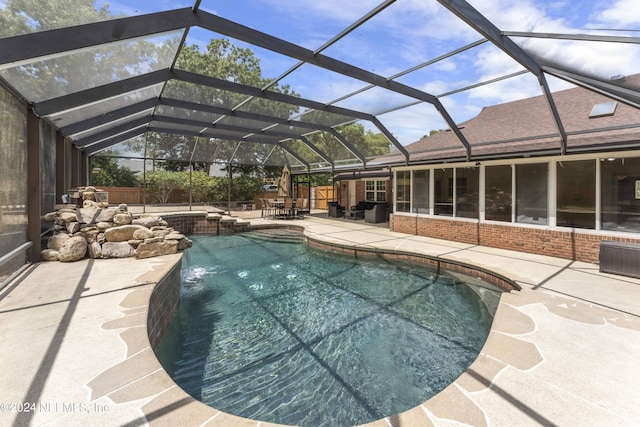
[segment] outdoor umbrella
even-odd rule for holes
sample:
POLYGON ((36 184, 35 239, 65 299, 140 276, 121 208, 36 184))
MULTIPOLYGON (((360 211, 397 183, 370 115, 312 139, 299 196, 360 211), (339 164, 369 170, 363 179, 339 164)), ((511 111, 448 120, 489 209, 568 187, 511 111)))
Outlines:
POLYGON ((278 190, 277 197, 290 197, 290 173, 288 167, 285 165, 283 169, 282 174, 279 185, 278 190))

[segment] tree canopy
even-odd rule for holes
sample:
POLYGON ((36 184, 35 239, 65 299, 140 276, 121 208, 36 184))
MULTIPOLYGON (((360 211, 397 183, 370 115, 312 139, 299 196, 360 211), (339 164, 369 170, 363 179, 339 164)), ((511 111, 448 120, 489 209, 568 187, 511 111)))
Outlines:
POLYGON ((98 8, 94 0, 50 0, 46 1, 36 0, 4 0, 5 8, 0 10, 0 37, 13 36, 38 31, 43 31, 104 20, 116 17, 109 12, 108 3, 98 8))
MULTIPOLYGON (((180 40, 178 36, 158 38, 152 36, 147 39, 142 39, 96 47, 78 52, 73 52, 57 57, 3 70, 0 74, 32 99, 41 100, 64 95, 119 80, 139 75, 170 63, 175 55, 180 40)), ((7 0, 4 8, 0 10, 0 37, 5 37, 112 19, 118 17, 110 12, 107 4, 98 8, 94 0, 50 0, 45 2, 37 0, 7 0)))
MULTIPOLYGON (((183 45, 176 59, 181 34, 154 36, 91 48, 0 71, 0 75, 17 85, 17 89, 36 101, 66 95, 171 66, 175 59, 175 68, 289 96, 299 96, 290 86, 273 83, 275 78, 263 76, 260 60, 251 49, 237 46, 226 38, 212 38, 206 46, 183 45)), ((171 120, 163 121, 161 127, 172 128, 171 132, 148 132, 145 140, 147 157, 162 160, 167 169, 184 170, 184 164, 192 163, 199 170, 207 171, 212 163, 231 163, 234 172, 264 174, 264 166, 285 164, 297 161, 277 145, 289 134, 294 138, 282 144, 311 164, 324 163, 318 154, 295 137, 302 131, 295 128, 295 119, 289 126, 281 124, 273 127, 273 122, 261 122, 229 115, 224 116, 191 109, 159 105, 154 109, 154 116, 191 120, 205 124, 215 124, 225 131, 220 138, 193 136, 206 126, 174 124, 171 120), (247 132, 242 127, 256 129, 268 128, 278 133, 255 143, 243 139, 247 132)), ((222 88, 196 84, 176 79, 168 81, 161 92, 163 97, 230 109, 239 108, 242 112, 282 118, 300 117, 304 121, 335 127, 338 134, 330 132, 317 132, 310 134, 309 139, 332 160, 347 162, 357 157, 339 141, 345 140, 366 158, 387 153, 389 143, 383 135, 367 130, 360 124, 335 125, 347 122, 349 118, 321 111, 301 112, 298 106, 261 97, 254 98, 222 88)), ((111 19, 115 18, 107 3, 99 3, 94 0, 6 0, 0 11, 0 37, 4 37, 111 19)), ((142 153, 140 138, 129 143, 130 149, 142 153)))
POLYGON ((117 159, 110 157, 98 157, 92 160, 93 185, 119 187, 132 187, 137 184, 136 175, 131 169, 119 165, 117 159))

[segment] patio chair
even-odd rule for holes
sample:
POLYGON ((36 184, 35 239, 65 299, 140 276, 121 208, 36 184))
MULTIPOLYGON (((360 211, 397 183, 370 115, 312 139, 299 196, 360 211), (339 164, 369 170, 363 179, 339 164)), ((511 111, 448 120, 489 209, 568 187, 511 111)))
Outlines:
POLYGON ((269 200, 270 207, 273 209, 274 215, 275 216, 279 215, 280 211, 284 204, 284 199, 280 198, 281 199, 275 198, 269 200))
POLYGON ((260 202, 261 216, 263 219, 265 216, 265 212, 267 212, 268 214, 269 208, 268 202, 266 198, 258 198, 259 202, 260 202))
POLYGON ((281 215, 284 219, 288 219, 293 217, 294 215, 294 206, 293 199, 289 197, 288 197, 284 199, 284 203, 282 208, 281 211, 281 215))
POLYGON ((337 218, 342 217, 345 215, 345 208, 342 206, 337 202, 329 202, 328 205, 328 216, 331 217, 337 218))
POLYGON ((299 216, 304 217, 305 214, 309 214, 310 213, 309 204, 309 200, 306 198, 297 198, 296 203, 295 210, 296 208, 296 215, 299 216))
POLYGON ((387 206, 383 204, 375 204, 371 208, 364 210, 364 218, 365 222, 372 223, 379 223, 387 221, 387 206))
POLYGON ((278 203, 273 199, 266 198, 265 201, 266 205, 266 213, 267 217, 271 217, 272 218, 276 216, 278 207, 278 203))

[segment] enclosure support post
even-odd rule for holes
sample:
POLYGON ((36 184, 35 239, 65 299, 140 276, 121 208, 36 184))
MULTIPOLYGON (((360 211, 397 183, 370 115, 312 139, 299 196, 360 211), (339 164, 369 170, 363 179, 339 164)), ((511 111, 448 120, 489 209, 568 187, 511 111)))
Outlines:
POLYGON ((143 213, 146 213, 146 191, 147 187, 146 176, 146 171, 147 149, 147 137, 145 132, 144 148, 143 161, 143 188, 142 197, 143 209, 143 213))
POLYGON ((231 215, 231 208, 230 210, 231 204, 231 189, 232 171, 232 167, 231 163, 228 163, 228 194, 227 207, 227 211, 228 215, 231 215))
POLYGON ((41 245, 41 178, 40 167, 41 157, 40 142, 39 119, 30 109, 27 118, 27 193, 22 200, 26 200, 27 210, 27 240, 32 242, 28 255, 29 260, 35 262, 40 261, 41 245))

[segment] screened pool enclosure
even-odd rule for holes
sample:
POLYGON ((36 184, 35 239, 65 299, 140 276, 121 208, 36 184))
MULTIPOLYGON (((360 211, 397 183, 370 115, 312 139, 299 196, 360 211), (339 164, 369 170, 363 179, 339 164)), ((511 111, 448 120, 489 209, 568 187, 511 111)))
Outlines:
MULTIPOLYGON (((463 93, 486 90, 500 91, 506 80, 516 80, 519 87, 534 88, 548 100, 549 114, 556 123, 558 152, 566 152, 566 131, 555 107, 550 87, 562 81, 599 91, 616 100, 637 105, 639 99, 637 90, 616 77, 637 73, 637 62, 621 62, 619 57, 638 57, 638 38, 633 30, 580 28, 580 34, 542 32, 546 23, 538 23, 539 31, 526 31, 531 22, 512 22, 482 1, 360 2, 337 12, 282 1, 279 7, 263 0, 238 3, 211 1, 173 2, 176 10, 160 11, 161 6, 144 5, 148 14, 131 8, 118 11, 79 12, 68 18, 37 21, 39 13, 28 14, 22 25, 6 25, 1 43, 1 77, 7 88, 89 157, 103 153, 182 161, 287 165, 294 171, 373 167, 380 154, 358 139, 351 140, 341 130, 349 123, 360 123, 367 130, 384 135, 391 149, 400 151, 402 164, 413 160, 403 147, 433 130, 452 129, 469 159, 473 159, 473 143, 457 125, 465 117, 463 93), (257 62, 248 66, 250 75, 237 67, 204 63, 191 55, 194 46, 203 51, 210 40, 223 40, 251 52, 257 62), (154 143, 170 135, 172 144, 124 144, 147 133, 157 134, 154 143), (402 122, 402 116, 415 118, 414 130, 402 122)), ((25 13, 16 9, 16 21, 25 13)), ((63 14, 58 9, 41 13, 63 14)), ((221 62, 231 59, 220 53, 221 62)), ((10 19, 11 10, 2 11, 10 19)))
MULTIPOLYGON (((125 1, 109 4, 99 1, 0 2, 0 132, 2 175, 0 179, 0 226, 2 270, 23 262, 30 242, 39 239, 41 214, 51 209, 68 187, 90 183, 90 159, 96 155, 140 160, 289 167, 293 174, 348 171, 519 156, 558 155, 602 149, 596 144, 575 147, 554 99, 554 90, 581 87, 637 109, 640 103, 638 79, 624 78, 640 72, 640 42, 634 22, 610 18, 622 1, 605 11, 594 5, 577 4, 560 11, 549 2, 458 0, 324 2, 310 1, 208 0, 160 2, 125 1), (546 116, 553 124, 553 133, 527 139, 521 150, 500 151, 501 141, 465 132, 464 122, 487 106, 541 95, 546 101, 546 116), (450 154, 426 155, 405 147, 437 130, 454 134, 458 149, 450 154), (490 157, 480 148, 493 145, 490 157)), ((630 148, 628 139, 623 144, 609 143, 606 150, 630 148)), ((640 120, 633 120, 625 129, 637 132, 640 120)), ((603 125, 592 132, 620 130, 603 125)))

